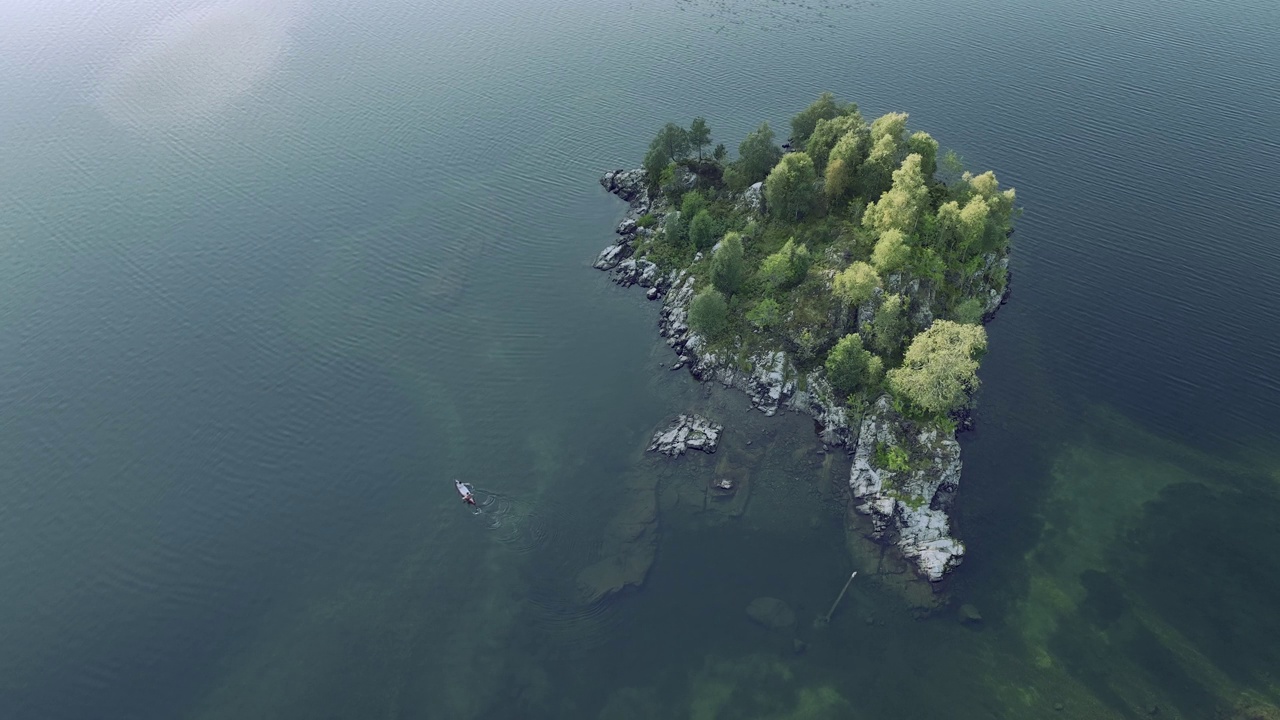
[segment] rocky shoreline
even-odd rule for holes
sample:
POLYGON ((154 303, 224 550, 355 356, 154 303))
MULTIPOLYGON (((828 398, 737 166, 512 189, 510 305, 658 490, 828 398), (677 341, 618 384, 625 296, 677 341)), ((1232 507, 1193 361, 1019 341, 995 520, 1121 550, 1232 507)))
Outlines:
MULTIPOLYGON (((895 546, 928 581, 938 582, 963 559, 964 544, 952 536, 948 512, 961 476, 960 451, 953 428, 911 422, 898 413, 887 395, 877 399, 858 422, 851 422, 847 408, 834 394, 821 369, 801 373, 782 350, 764 351, 742 361, 722 358, 704 349, 705 343, 688 325, 687 312, 694 295, 695 278, 684 269, 663 273, 655 263, 634 257, 637 243, 664 225, 668 209, 662 198, 650 198, 643 171, 637 169, 606 172, 600 182, 604 188, 630 204, 616 231, 619 239, 600 253, 593 266, 609 273, 612 281, 624 287, 638 285, 646 289, 649 300, 662 300, 658 330, 678 357, 673 369, 686 368, 700 381, 717 381, 745 392, 753 407, 770 416, 785 408, 812 416, 816 422, 820 439, 827 447, 844 446, 854 457, 849 483, 853 509, 870 519, 869 538, 895 546), (651 223, 640 222, 647 215, 651 223)), ((991 287, 983 316, 989 320, 1008 297, 1008 285, 1000 291, 991 287)), ((760 183, 746 190, 738 203, 749 211, 760 212, 760 183)), ((1007 255, 989 257, 987 262, 1007 266, 1007 255)), ((874 307, 859 308, 859 318, 873 314, 874 307)), ((922 305, 923 320, 930 320, 928 302, 922 305)))

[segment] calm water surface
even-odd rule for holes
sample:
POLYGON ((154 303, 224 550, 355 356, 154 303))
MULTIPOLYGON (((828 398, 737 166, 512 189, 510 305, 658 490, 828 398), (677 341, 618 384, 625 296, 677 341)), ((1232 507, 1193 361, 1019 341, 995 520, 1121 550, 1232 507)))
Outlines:
POLYGON ((1280 11, 1273 2, 1029 2, 683 0, 570 2, 33 2, 0 8, 0 578, 0 716, 7 718, 741 718, 1280 717, 1280 529, 1279 251, 1280 11), (824 88, 859 103, 868 117, 899 109, 978 169, 994 168, 1027 208, 1016 235, 1013 299, 992 326, 978 430, 963 437, 967 465, 955 523, 971 550, 950 589, 985 617, 964 627, 951 610, 917 620, 899 594, 875 582, 856 583, 829 628, 811 628, 860 559, 849 553, 833 482, 847 474, 847 459, 819 456, 808 420, 749 413, 743 396, 704 388, 660 366, 672 358, 653 333, 656 308, 588 267, 624 209, 595 184, 602 170, 636 164, 656 127, 702 114, 731 148, 762 119, 780 126, 824 88), (592 605, 579 601, 577 573, 607 555, 638 487, 658 499, 657 556, 644 588, 592 605), (729 426, 721 454, 664 464, 642 454, 647 435, 669 415, 694 408, 729 426), (749 471, 753 492, 744 508, 704 508, 701 482, 721 462, 749 471), (747 623, 742 608, 760 594, 786 599, 801 618, 794 633, 769 633, 747 623), (461 509, 448 480, 472 480, 493 502, 481 516, 461 509))

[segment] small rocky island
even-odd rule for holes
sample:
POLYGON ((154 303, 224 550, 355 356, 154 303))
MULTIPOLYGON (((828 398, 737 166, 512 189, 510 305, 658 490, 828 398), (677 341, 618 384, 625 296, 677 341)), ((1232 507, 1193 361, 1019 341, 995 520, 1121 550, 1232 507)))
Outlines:
POLYGON ((791 120, 791 138, 779 147, 767 122, 746 136, 732 161, 723 143, 714 146, 706 121, 697 117, 688 128, 670 123, 655 136, 640 169, 607 172, 600 182, 631 206, 617 230, 620 239, 601 252, 595 264, 622 286, 642 285, 651 300, 662 300, 659 328, 683 366, 697 378, 739 388, 767 415, 785 408, 813 415, 823 444, 846 447, 853 459, 849 487, 852 508, 870 520, 865 535, 895 547, 926 579, 936 582, 963 560, 964 544, 952 536, 948 510, 962 474, 955 433, 969 424, 979 361, 988 346, 984 327, 1007 297, 1009 240, 1016 211, 1014 190, 1000 188, 994 173, 967 173, 954 153, 939 154, 939 144, 926 132, 908 130, 906 113, 889 113, 867 124, 854 103, 842 104, 827 92, 791 120))

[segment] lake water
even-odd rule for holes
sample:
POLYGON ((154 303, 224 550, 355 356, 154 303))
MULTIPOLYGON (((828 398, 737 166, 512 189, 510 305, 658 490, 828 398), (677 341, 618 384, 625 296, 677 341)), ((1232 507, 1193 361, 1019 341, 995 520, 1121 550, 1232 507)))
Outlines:
POLYGON ((1280 443, 1280 249, 1280 42, 1280 7, 1270 0, 1208 1, 633 0, 516 2, 13 2, 0 11, 0 617, 0 718, 81 718, 1134 718, 1280 717, 1280 443), (887 584, 857 581, 825 630, 811 626, 863 560, 849 552, 835 484, 849 471, 844 455, 821 456, 808 419, 753 414, 743 397, 665 370, 672 358, 655 334, 656 305, 589 268, 625 208, 596 184, 601 171, 637 164, 657 127, 701 115, 731 148, 762 119, 779 128, 823 89, 859 103, 867 117, 901 109, 977 170, 994 169, 1027 209, 1015 235, 1014 296, 992 325, 977 430, 962 437, 966 466, 954 522, 970 553, 950 584, 953 606, 921 620, 887 584), (593 605, 579 601, 577 574, 615 549, 616 528, 637 497, 657 498, 657 556, 644 586, 593 605), (727 425, 722 452, 669 463, 642 453, 649 434, 672 414, 705 411, 727 425), (704 507, 704 480, 721 462, 745 469, 754 489, 745 508, 704 507), (748 623, 743 608, 761 594, 787 600, 800 617, 794 632, 769 632, 748 623), (473 481, 492 504, 479 516, 461 507, 448 480, 473 481), (960 602, 982 612, 977 626, 956 622, 960 602))

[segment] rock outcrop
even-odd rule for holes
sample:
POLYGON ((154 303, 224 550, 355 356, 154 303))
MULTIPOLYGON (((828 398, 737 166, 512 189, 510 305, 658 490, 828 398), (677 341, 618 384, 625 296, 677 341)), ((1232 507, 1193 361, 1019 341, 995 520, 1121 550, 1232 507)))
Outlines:
POLYGON ((675 422, 668 428, 655 433, 647 450, 655 451, 674 457, 681 455, 688 449, 701 450, 708 453, 715 453, 720 433, 724 430, 722 426, 696 414, 682 415, 678 416, 675 422))
POLYGON ((949 431, 933 426, 919 426, 898 414, 887 396, 881 396, 863 419, 858 435, 850 479, 850 488, 858 511, 871 517, 874 537, 895 544, 904 556, 912 560, 926 578, 936 582, 963 560, 964 544, 950 536, 950 525, 947 513, 960 479, 961 466, 959 445, 949 431))

